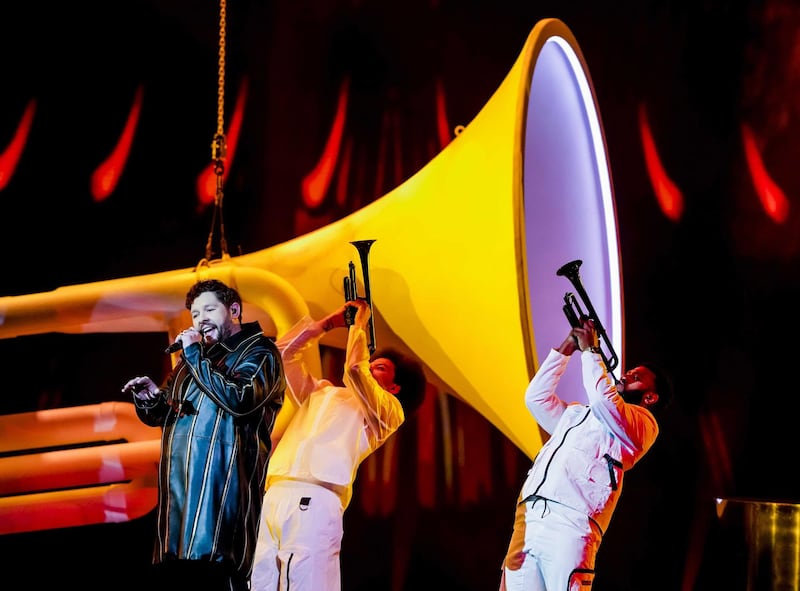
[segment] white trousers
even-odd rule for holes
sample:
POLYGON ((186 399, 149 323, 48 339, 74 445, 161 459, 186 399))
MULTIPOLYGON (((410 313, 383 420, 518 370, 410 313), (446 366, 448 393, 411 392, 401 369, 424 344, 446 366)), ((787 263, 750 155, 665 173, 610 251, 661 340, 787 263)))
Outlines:
POLYGON ((343 531, 343 511, 340 499, 335 493, 319 485, 289 480, 282 480, 273 483, 266 489, 251 581, 252 591, 341 591, 340 552, 343 531))
POLYGON ((557 503, 540 498, 525 503, 524 559, 519 570, 510 570, 507 566, 503 567, 501 587, 508 591, 590 591, 594 578, 595 559, 602 537, 596 526, 585 515, 557 503))

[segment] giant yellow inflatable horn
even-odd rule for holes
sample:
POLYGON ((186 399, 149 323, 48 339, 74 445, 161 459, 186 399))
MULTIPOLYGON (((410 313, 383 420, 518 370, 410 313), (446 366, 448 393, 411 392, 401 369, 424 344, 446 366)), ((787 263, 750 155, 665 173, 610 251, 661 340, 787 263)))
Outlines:
MULTIPOLYGON (((334 308, 342 299, 341 280, 344 262, 352 256, 351 240, 375 239, 371 254, 372 297, 380 345, 400 345, 413 353, 426 363, 430 376, 441 388, 469 403, 532 458, 541 446, 537 426, 523 405, 523 393, 541 358, 563 340, 570 328, 561 311, 564 293, 571 285, 555 273, 567 260, 582 259, 582 281, 617 352, 622 352, 622 295, 615 207, 603 132, 593 90, 582 54, 570 30, 558 19, 541 20, 533 29, 511 71, 478 115, 438 156, 402 185, 355 213, 314 232, 254 254, 239 257, 239 263, 271 270, 294 286, 316 316, 334 308)), ((572 364, 564 378, 562 393, 577 400, 583 397, 577 362, 572 364)))
MULTIPOLYGON (((593 89, 581 51, 570 30, 558 19, 537 22, 509 74, 473 121, 432 161, 402 185, 362 209, 317 231, 254 253, 212 262, 209 266, 59 288, 52 292, 0 298, 0 338, 45 332, 119 332, 163 330, 172 336, 186 324, 183 295, 194 280, 208 276, 220 278, 239 288, 245 300, 246 317, 260 319, 267 330, 279 335, 304 312, 318 316, 343 304, 342 273, 353 254, 351 240, 375 239, 370 261, 373 307, 380 346, 394 345, 413 353, 425 364, 429 379, 443 390, 470 404, 531 458, 541 446, 537 425, 523 406, 523 394, 542 357, 566 336, 569 326, 560 309, 566 281, 555 273, 566 261, 582 259, 582 281, 618 353, 622 351, 622 295, 615 207, 604 138, 593 89)), ((577 362, 564 375, 562 393, 582 397, 577 362)), ((293 409, 286 408, 275 431, 278 438, 293 409)), ((326 344, 343 347, 344 338, 334 332, 326 344)))

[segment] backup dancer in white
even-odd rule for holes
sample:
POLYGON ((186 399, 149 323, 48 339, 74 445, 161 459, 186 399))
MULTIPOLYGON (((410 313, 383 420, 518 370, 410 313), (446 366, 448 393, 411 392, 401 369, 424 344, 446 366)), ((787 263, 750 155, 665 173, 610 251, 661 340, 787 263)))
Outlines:
POLYGON ((351 499, 358 467, 362 461, 382 445, 420 405, 424 397, 425 377, 419 364, 390 349, 377 350, 370 359, 366 329, 371 310, 364 300, 353 300, 320 321, 304 318, 276 343, 282 355, 288 385, 287 392, 298 408, 270 460, 252 582, 252 591, 339 591, 341 584, 339 555, 343 533, 343 514, 351 499), (349 330, 342 387, 309 374, 302 361, 304 348, 317 343, 326 331, 346 326, 345 311, 347 306, 357 307, 354 323, 349 330))
POLYGON ((598 339, 592 320, 587 319, 581 327, 574 328, 558 349, 552 349, 525 391, 525 404, 538 423, 550 436, 537 455, 523 485, 515 518, 514 531, 504 563, 500 591, 590 591, 594 579, 596 555, 621 493, 624 473, 645 455, 656 439, 659 431, 655 414, 672 400, 670 379, 656 365, 646 363, 626 372, 617 385, 609 372, 597 347, 598 339), (580 350, 582 379, 590 404, 566 403, 554 392, 572 354, 580 350))

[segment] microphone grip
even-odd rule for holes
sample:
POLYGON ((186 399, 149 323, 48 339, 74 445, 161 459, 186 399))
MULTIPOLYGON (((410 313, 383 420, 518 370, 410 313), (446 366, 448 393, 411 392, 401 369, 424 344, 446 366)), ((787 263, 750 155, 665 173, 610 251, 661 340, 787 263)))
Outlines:
MULTIPOLYGON (((165 350, 165 354, 171 354, 179 351, 183 349, 183 345, 182 340, 179 340, 168 346, 165 350)), ((203 339, 205 336, 205 334, 208 329, 206 328, 202 328, 198 331, 203 339)))
POLYGON ((167 354, 171 354, 179 351, 182 350, 183 346, 182 341, 179 340, 170 345, 165 349, 165 353, 167 354))

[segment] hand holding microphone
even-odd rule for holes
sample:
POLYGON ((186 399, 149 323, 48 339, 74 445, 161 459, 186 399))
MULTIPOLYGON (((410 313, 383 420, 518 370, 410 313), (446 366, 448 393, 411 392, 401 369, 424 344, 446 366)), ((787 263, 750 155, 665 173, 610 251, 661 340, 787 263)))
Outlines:
POLYGON ((204 329, 198 330, 192 328, 188 328, 177 335, 176 341, 165 349, 165 353, 170 354, 174 353, 195 342, 202 342, 204 338, 204 329))

